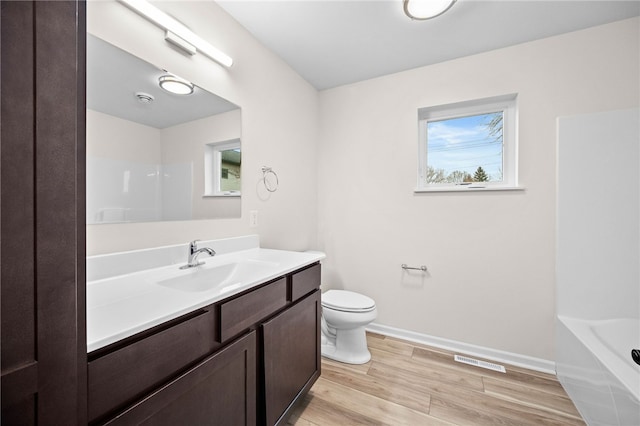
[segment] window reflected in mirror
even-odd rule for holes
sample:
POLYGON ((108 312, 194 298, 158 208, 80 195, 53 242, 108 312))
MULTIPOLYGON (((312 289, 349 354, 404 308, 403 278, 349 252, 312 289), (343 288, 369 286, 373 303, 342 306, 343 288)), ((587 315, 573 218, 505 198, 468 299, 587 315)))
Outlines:
POLYGON ((241 192, 241 150, 239 138, 234 140, 217 143, 209 143, 205 148, 205 196, 239 196, 241 192))

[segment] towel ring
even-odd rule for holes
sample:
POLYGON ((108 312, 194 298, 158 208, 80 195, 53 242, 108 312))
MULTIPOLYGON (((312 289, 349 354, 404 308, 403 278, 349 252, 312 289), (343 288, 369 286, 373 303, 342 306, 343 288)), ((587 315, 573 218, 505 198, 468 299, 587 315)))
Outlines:
POLYGON ((270 167, 262 166, 263 178, 263 183, 268 192, 274 192, 278 189, 279 183, 278 177, 276 173, 270 167), (269 175, 273 175, 273 177, 269 179, 269 175), (275 184, 271 181, 275 178, 275 184))

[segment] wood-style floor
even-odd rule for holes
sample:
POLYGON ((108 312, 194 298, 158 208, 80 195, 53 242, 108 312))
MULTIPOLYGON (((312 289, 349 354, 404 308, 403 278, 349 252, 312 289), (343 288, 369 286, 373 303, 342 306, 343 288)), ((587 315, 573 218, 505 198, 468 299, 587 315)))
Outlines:
POLYGON ((301 426, 348 425, 518 425, 586 425, 555 376, 506 365, 506 374, 455 362, 452 353, 375 334, 367 334, 372 360, 365 365, 347 365, 323 358, 321 376, 301 403, 297 406, 289 420, 289 424, 301 426))

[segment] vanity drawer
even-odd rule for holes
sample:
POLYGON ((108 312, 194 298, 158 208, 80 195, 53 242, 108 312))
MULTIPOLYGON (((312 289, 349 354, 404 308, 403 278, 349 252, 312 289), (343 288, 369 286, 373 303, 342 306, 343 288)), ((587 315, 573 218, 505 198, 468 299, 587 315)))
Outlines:
POLYGON ((286 305, 287 301, 287 293, 286 278, 283 278, 257 289, 251 291, 227 302, 223 302, 220 306, 220 341, 223 342, 249 328, 286 305))
POLYGON ((321 275, 321 268, 320 264, 316 264, 296 273, 291 276, 291 300, 295 301, 300 298, 320 287, 321 275))
POLYGON ((257 391, 257 370, 256 332, 252 332, 235 341, 221 350, 206 358, 170 382, 151 393, 105 424, 110 426, 151 425, 183 426, 202 425, 234 426, 245 425, 249 426, 258 424, 256 417, 257 391))
POLYGON ((183 321, 89 362, 88 367, 88 408, 90 422, 113 410, 133 401, 169 379, 194 362, 209 354, 220 345, 215 339, 216 319, 213 309, 205 308, 195 312, 183 321))

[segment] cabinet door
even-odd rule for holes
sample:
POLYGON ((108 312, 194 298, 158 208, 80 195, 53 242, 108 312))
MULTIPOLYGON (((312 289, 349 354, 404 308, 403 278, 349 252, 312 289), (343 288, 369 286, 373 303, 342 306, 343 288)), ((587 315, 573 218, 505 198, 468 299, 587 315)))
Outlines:
POLYGON ((299 397, 305 394, 320 375, 320 318, 321 310, 319 289, 262 325, 264 348, 264 413, 266 425, 273 425, 285 419, 287 411, 299 397))
POLYGON ((209 357, 173 381, 147 396, 141 401, 107 423, 111 425, 129 425, 133 424, 152 425, 227 425, 231 426, 252 425, 256 424, 256 332, 254 331, 231 344, 224 349, 209 357))
POLYGON ((1 207, 0 270, 0 305, 1 424, 6 425, 85 425, 86 420, 85 245, 85 165, 84 122, 85 8, 85 1, 0 1, 0 83, 2 94, 0 102, 0 203, 1 207))

